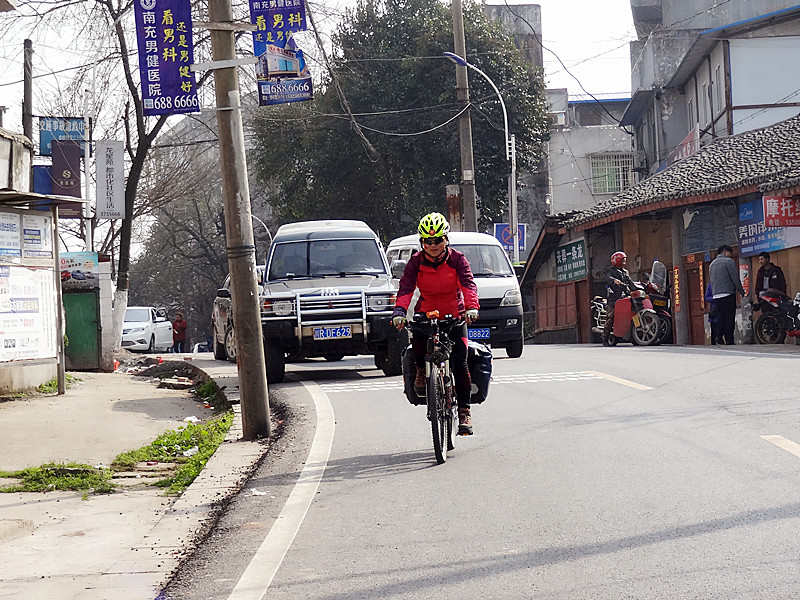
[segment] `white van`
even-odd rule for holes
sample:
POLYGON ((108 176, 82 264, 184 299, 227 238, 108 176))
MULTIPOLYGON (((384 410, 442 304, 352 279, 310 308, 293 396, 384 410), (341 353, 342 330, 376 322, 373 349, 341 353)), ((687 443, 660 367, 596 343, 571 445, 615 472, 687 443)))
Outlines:
MULTIPOLYGON (((469 338, 488 343, 494 348, 501 347, 505 348, 509 357, 516 358, 521 356, 523 348, 523 313, 520 287, 508 256, 497 239, 487 234, 471 232, 451 232, 448 236, 450 246, 465 254, 470 264, 478 290, 480 305, 480 319, 469 327, 469 338)), ((408 235, 393 240, 388 246, 386 252, 394 276, 398 281, 410 256, 421 249, 418 235, 408 235)))

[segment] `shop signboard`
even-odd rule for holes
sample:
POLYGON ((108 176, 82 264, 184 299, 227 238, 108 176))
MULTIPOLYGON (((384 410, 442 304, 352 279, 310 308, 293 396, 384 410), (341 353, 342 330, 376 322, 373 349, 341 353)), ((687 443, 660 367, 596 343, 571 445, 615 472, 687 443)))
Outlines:
POLYGON ((744 257, 754 256, 764 251, 771 252, 793 247, 800 246, 800 227, 766 227, 764 215, 764 203, 763 199, 740 204, 738 212, 738 225, 737 232, 739 248, 739 256, 744 257))
POLYGON ((98 141, 96 166, 97 176, 97 191, 96 196, 97 202, 96 213, 98 219, 123 219, 125 214, 124 185, 124 144, 120 141, 98 141))
POLYGON ((800 197, 769 197, 765 196, 762 200, 762 205, 765 225, 767 228, 784 227, 800 227, 800 197))
MULTIPOLYGON (((43 156, 48 156, 52 155, 52 141, 68 141, 83 142, 85 138, 85 122, 83 117, 39 117, 39 154, 43 156)), ((81 143, 80 155, 85 156, 84 151, 83 144, 81 143)))
POLYGON ((581 239, 559 246, 556 250, 555 256, 556 260, 556 266, 557 282, 561 283, 580 280, 587 278, 587 267, 585 241, 581 239))

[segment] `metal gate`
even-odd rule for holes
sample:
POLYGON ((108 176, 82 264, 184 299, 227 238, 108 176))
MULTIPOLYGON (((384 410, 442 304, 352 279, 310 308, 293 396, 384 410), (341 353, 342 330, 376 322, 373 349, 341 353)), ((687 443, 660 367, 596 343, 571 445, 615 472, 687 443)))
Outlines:
POLYGON ((99 320, 99 301, 98 290, 85 291, 64 292, 63 301, 65 312, 67 344, 65 348, 66 360, 66 369, 71 370, 96 370, 100 368, 101 331, 99 320))

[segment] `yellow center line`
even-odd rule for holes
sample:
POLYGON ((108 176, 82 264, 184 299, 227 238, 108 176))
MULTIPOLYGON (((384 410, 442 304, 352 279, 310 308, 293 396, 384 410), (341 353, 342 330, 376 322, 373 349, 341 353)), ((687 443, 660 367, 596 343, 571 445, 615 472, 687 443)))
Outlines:
POLYGON ((653 388, 640 384, 608 374, 600 372, 594 371, 587 371, 587 372, 610 381, 635 389, 640 390, 652 390, 653 388))
POLYGON ((800 444, 778 435, 763 435, 761 438, 777 446, 798 457, 800 457, 800 444))

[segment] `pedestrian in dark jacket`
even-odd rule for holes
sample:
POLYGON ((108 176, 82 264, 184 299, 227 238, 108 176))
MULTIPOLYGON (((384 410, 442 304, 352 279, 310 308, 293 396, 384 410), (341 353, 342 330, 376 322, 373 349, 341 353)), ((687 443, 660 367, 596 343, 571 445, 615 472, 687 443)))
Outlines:
POLYGON ((758 256, 758 260, 760 267, 757 273, 755 283, 755 300, 759 301, 759 292, 768 289, 777 289, 785 294, 787 289, 786 281, 782 269, 770 261, 770 254, 767 252, 761 252, 758 256))

